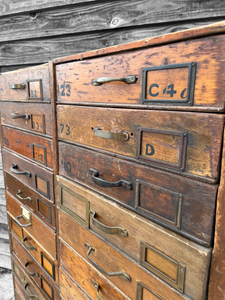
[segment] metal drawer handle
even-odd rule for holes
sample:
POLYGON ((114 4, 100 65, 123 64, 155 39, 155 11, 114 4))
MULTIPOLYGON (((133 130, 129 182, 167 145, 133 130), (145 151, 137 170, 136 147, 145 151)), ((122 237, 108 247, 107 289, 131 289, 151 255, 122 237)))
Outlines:
POLYGON ((26 249, 30 250, 34 250, 37 251, 37 248, 33 246, 29 246, 24 242, 27 241, 27 237, 25 236, 24 235, 23 241, 23 245, 24 245, 26 249))
POLYGON ((24 84, 10 84, 9 87, 11 89, 23 89, 27 86, 24 84))
POLYGON ((27 177, 31 177, 31 173, 27 171, 17 171, 14 169, 18 169, 18 165, 14 163, 12 163, 12 167, 10 169, 11 172, 18 175, 26 175, 27 177))
POLYGON ((28 264, 29 266, 29 261, 27 260, 26 259, 25 264, 24 266, 28 274, 33 277, 35 276, 39 277, 39 274, 36 272, 31 273, 27 268, 28 264))
POLYGON ((10 115, 12 119, 14 119, 23 118, 27 120, 30 119, 30 115, 26 114, 22 115, 18 115, 15 111, 15 113, 11 113, 10 115))
POLYGON ((28 224, 23 224, 18 220, 21 218, 23 218, 25 221, 25 217, 24 219, 23 215, 21 215, 17 217, 16 216, 15 220, 17 224, 21 227, 27 227, 32 225, 31 221, 30 223, 29 221, 28 224))
POLYGON ((18 189, 18 193, 17 191, 16 196, 21 200, 27 200, 31 202, 32 202, 34 201, 30 198, 32 197, 28 197, 24 198, 19 195, 22 194, 22 191, 18 189))
POLYGON ((111 82, 115 81, 119 81, 123 82, 127 84, 131 84, 136 82, 137 78, 135 75, 131 75, 126 77, 121 78, 117 78, 103 77, 96 79, 92 80, 92 85, 97 86, 102 85, 102 84, 111 82))
POLYGON ((98 128, 97 128, 93 131, 95 132, 95 136, 97 136, 103 138, 109 139, 122 140, 127 141, 129 138, 129 134, 126 132, 122 132, 118 133, 103 131, 98 128))
POLYGON ((92 285, 93 285, 96 290, 96 296, 97 300, 103 300, 103 299, 99 294, 98 292, 100 288, 99 284, 96 282, 91 280, 92 285))
POLYGON ((127 230, 121 227, 110 227, 105 225, 100 222, 95 218, 96 212, 94 210, 90 210, 90 214, 92 219, 92 222, 95 227, 108 234, 120 234, 125 237, 129 234, 128 233, 127 230))
POLYGON ((91 259, 89 255, 90 255, 91 251, 94 250, 89 244, 85 242, 85 247, 89 248, 87 253, 86 256, 87 258, 94 267, 102 273, 107 276, 123 276, 123 278, 129 282, 131 281, 131 279, 129 275, 122 271, 109 273, 110 272, 107 272, 95 262, 91 259))
POLYGON ((25 281, 24 287, 24 291, 26 295, 28 298, 29 299, 37 299, 38 300, 39 299, 37 295, 32 295, 27 292, 26 288, 28 287, 28 283, 25 281))
POLYGON ((109 182, 103 179, 99 178, 99 170, 89 169, 89 174, 92 175, 92 179, 94 183, 101 187, 107 188, 110 187, 117 187, 121 186, 126 189, 131 190, 132 188, 132 183, 129 182, 124 180, 120 180, 116 182, 109 182))

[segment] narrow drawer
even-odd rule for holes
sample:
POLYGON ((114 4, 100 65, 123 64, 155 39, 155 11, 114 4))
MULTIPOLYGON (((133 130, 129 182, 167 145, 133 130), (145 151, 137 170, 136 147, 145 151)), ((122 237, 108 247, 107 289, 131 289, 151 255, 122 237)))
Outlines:
POLYGON ((40 136, 27 133, 14 129, 8 127, 2 126, 2 130, 3 144, 4 147, 14 151, 38 163, 53 169, 52 140, 41 137, 40 136))
POLYGON ((224 115, 176 112, 118 109, 71 106, 60 106, 57 106, 57 115, 58 137, 64 140, 107 151, 113 154, 121 155, 149 165, 176 172, 202 180, 216 182, 219 178, 221 145, 223 132, 224 120, 224 115), (76 114, 80 118, 75 118, 76 114))
POLYGON ((53 177, 53 173, 47 170, 40 166, 36 165, 17 155, 5 149, 2 149, 2 157, 4 169, 5 171, 32 188, 38 193, 50 200, 54 203, 54 194, 53 177))
MULTIPOLYGON (((139 227, 135 228, 134 222, 130 224, 129 230, 131 236, 125 237, 124 246, 133 242, 140 250, 140 264, 139 264, 110 244, 107 243, 97 235, 90 232, 69 216, 63 212, 59 210, 59 236, 77 252, 83 257, 88 259, 94 267, 104 274, 122 291, 133 300, 137 292, 137 284, 138 280, 151 289, 149 282, 157 286, 162 279, 164 281, 165 289, 169 293, 171 286, 182 293, 191 298, 197 300, 204 299, 206 295, 206 291, 211 254, 211 249, 205 248, 187 240, 174 235, 166 230, 145 224, 146 228, 139 227), (120 272, 120 275, 114 276, 108 273, 120 272), (153 239, 148 239, 152 235, 153 239), (145 243, 146 239, 149 244, 145 243), (70 228, 69 232, 66 228, 70 228), (137 230, 136 234, 133 232, 137 230), (148 234, 148 238, 145 234, 148 234)), ((131 214, 130 218, 123 222, 129 222, 131 217, 134 221, 136 216, 131 214)), ((156 289, 152 289, 155 294, 160 292, 156 289)), ((126 214, 122 214, 121 218, 127 218, 126 214)), ((61 257, 65 256, 61 248, 61 257)), ((166 296, 160 295, 164 300, 166 296)))
POLYGON ((54 205, 47 199, 43 197, 38 194, 33 190, 6 172, 4 174, 5 186, 6 190, 17 199, 20 200, 21 204, 27 208, 28 208, 38 217, 49 226, 54 230, 56 230, 55 209, 55 205, 54 205))
POLYGON ((212 240, 215 209, 215 205, 217 190, 217 185, 212 185, 155 169, 142 165, 131 162, 79 147, 59 142, 59 173, 74 179, 94 189, 100 193, 119 203, 145 217, 171 229, 196 241, 206 245, 210 245, 212 240), (119 182, 121 184, 113 184, 119 182), (94 174, 92 170, 96 171, 94 174))
POLYGON ((89 105, 114 106, 166 109, 193 110, 201 109, 215 111, 224 109, 223 81, 224 67, 224 63, 222 60, 225 41, 225 35, 218 35, 216 36, 202 38, 165 45, 156 46, 149 48, 144 48, 133 51, 131 49, 119 53, 98 57, 98 52, 92 53, 92 58, 86 60, 81 56, 75 61, 56 65, 57 99, 59 103, 76 103, 89 105), (123 78, 123 81, 111 81, 107 78, 123 78), (126 76, 131 84, 124 82, 126 76))
POLYGON ((32 67, 12 72, 2 74, 0 79, 0 83, 1 89, 0 87, 0 100, 26 101, 33 102, 31 101, 40 102, 51 102, 50 86, 49 69, 49 64, 44 64, 36 67, 32 67))
POLYGON ((55 283, 40 267, 30 256, 23 248, 19 243, 14 241, 14 246, 13 251, 14 249, 13 255, 17 258, 28 277, 30 277, 33 282, 38 286, 43 294, 49 299, 59 299, 58 290, 55 283))
POLYGON ((19 128, 35 132, 52 136, 52 130, 51 109, 51 105, 47 104, 41 104, 33 103, 27 104, 21 103, 1 102, 1 125, 8 125, 19 128))
MULTIPOLYGON (((35 240, 48 252, 51 257, 56 258, 56 236, 54 232, 48 227, 39 219, 27 209, 18 201, 10 194, 6 192, 7 207, 7 211, 14 220, 14 222, 19 226, 13 231, 17 230, 20 232, 24 228, 29 235, 35 240)), ((18 236, 22 237, 17 233, 18 236)))

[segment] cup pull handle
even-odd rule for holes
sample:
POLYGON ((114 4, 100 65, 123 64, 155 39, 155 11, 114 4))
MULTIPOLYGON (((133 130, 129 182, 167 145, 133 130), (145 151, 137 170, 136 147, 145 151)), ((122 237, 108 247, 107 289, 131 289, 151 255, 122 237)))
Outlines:
POLYGON ((121 186, 126 189, 131 190, 132 188, 132 183, 129 182, 124 180, 120 180, 116 182, 109 182, 101 178, 99 178, 99 170, 89 169, 89 174, 92 175, 92 179, 94 183, 101 187, 105 188, 112 187, 117 187, 121 186))
POLYGON ((10 169, 11 172, 18 175, 26 175, 27 177, 31 177, 31 173, 28 171, 16 171, 17 168, 18 170, 18 165, 14 163, 13 163, 11 168, 10 169))
POLYGON ((31 198, 32 197, 28 197, 24 198, 19 195, 22 194, 22 191, 18 189, 17 193, 16 194, 17 197, 21 200, 27 200, 31 202, 33 202, 31 198))
POLYGON ((100 288, 99 284, 96 282, 91 280, 92 285, 93 285, 96 290, 96 296, 97 300, 103 300, 103 299, 99 294, 98 292, 100 288))
POLYGON ((95 218, 96 212, 94 210, 90 210, 90 215, 92 219, 92 222, 95 227, 108 234, 120 234, 124 237, 126 237, 128 234, 127 230, 121 227, 111 227, 107 226, 100 222, 95 218))
POLYGON ((118 133, 103 131, 98 128, 97 127, 94 131, 96 137, 97 136, 103 138, 109 139, 122 140, 127 141, 129 138, 129 134, 126 132, 122 132, 118 133))
POLYGON ((89 256, 92 250, 94 250, 89 244, 85 242, 84 246, 88 248, 88 252, 87 252, 86 256, 90 263, 99 271, 105 275, 110 277, 113 276, 122 276, 126 281, 130 282, 131 280, 130 276, 124 272, 123 271, 115 272, 111 272, 111 273, 106 271, 101 267, 94 261, 89 257, 91 256, 89 256))
POLYGON ((26 295, 28 298, 29 299, 34 299, 38 300, 39 299, 37 295, 32 295, 28 293, 26 289, 27 289, 28 285, 27 281, 26 283, 25 281, 24 287, 24 291, 26 295))
POLYGON ((35 276, 39 277, 39 274, 37 272, 33 272, 33 273, 28 270, 27 267, 29 265, 29 261, 27 260, 26 259, 25 264, 24 266, 28 274, 33 277, 35 276))
POLYGON ((127 84, 132 84, 136 82, 137 78, 135 75, 131 75, 121 78, 102 77, 97 79, 92 80, 92 84, 93 86, 97 86, 102 85, 102 84, 111 82, 115 81, 119 81, 123 82, 127 84))
POLYGON ((37 248, 33 246, 29 246, 24 242, 27 241, 27 237, 25 235, 23 239, 23 244, 27 250, 33 250, 37 251, 37 248))
POLYGON ((26 85, 24 84, 10 84, 9 87, 11 89, 25 89, 26 85))
POLYGON ((28 224, 23 224, 18 220, 21 218, 25 219, 24 218, 23 215, 19 215, 21 216, 17 216, 15 219, 16 223, 21 227, 24 228, 22 227, 27 227, 32 225, 31 221, 30 223, 29 221, 28 224))
POLYGON ((14 119, 23 118, 27 120, 30 119, 30 115, 29 114, 19 115, 15 112, 16 113, 11 113, 10 115, 12 119, 14 119))

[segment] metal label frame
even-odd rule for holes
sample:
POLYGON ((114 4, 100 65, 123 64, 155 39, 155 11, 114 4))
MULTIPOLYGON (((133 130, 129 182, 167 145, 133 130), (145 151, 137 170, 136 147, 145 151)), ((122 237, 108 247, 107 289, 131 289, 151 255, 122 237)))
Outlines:
POLYGON ((185 276, 186 267, 174 260, 158 250, 149 245, 142 241, 141 240, 140 251, 140 264, 153 273, 159 277, 172 286, 180 292, 183 293, 184 290, 185 276), (146 257, 147 249, 150 249, 150 251, 154 252, 158 255, 162 257, 166 260, 170 262, 172 264, 176 266, 177 270, 176 279, 175 281, 171 278, 166 275, 159 270, 157 269, 146 261, 146 257))
POLYGON ((46 203, 38 197, 36 197, 37 208, 37 212, 51 224, 52 222, 51 211, 51 207, 50 205, 46 203), (48 218, 40 212, 39 207, 39 201, 42 202, 46 207, 47 205, 48 210, 48 214, 49 214, 48 218))
POLYGON ((196 62, 193 62, 189 63, 185 63, 168 65, 164 65, 152 67, 147 67, 142 69, 142 84, 141 103, 144 104, 153 104, 174 105, 182 105, 191 106, 193 105, 194 97, 194 91, 196 72, 197 64, 196 62), (146 86, 147 72, 151 71, 160 70, 170 69, 174 69, 176 68, 188 68, 189 70, 187 88, 187 96, 185 100, 176 100, 166 99, 152 100, 146 99, 146 86))
POLYGON ((36 191, 40 193, 42 195, 48 198, 49 200, 50 198, 50 185, 48 180, 41 176, 37 174, 34 174, 35 178, 35 187, 36 191), (45 181, 47 186, 47 194, 46 194, 42 191, 37 188, 37 177, 38 177, 45 181))
POLYGON ((23 285, 26 279, 25 278, 24 272, 23 272, 16 262, 15 262, 13 257, 11 257, 12 271, 13 275, 16 276, 16 277, 22 285, 23 285), (21 274, 23 278, 23 282, 21 279, 17 274, 15 270, 15 265, 16 267, 21 274))
POLYGON ((54 263, 53 263, 44 255, 42 251, 41 252, 41 265, 45 270, 51 277, 52 278, 55 280, 55 267, 54 263), (43 263, 44 263, 43 259, 45 259, 49 262, 52 267, 52 275, 44 268, 43 263))
POLYGON ((62 210, 72 217, 75 220, 82 225, 88 228, 89 228, 90 224, 89 212, 90 208, 90 202, 86 199, 73 192, 61 184, 59 184, 59 203, 61 210, 62 210), (86 216, 85 220, 80 217, 73 212, 65 206, 63 204, 63 198, 62 193, 63 189, 71 195, 74 196, 83 202, 86 203, 86 212, 85 216, 86 216))
POLYGON ((187 146, 187 142, 188 134, 185 132, 172 131, 168 130, 156 129, 140 127, 141 128, 138 128, 139 135, 138 140, 137 153, 136 157, 144 161, 149 162, 153 165, 155 164, 170 168, 177 170, 184 171, 185 167, 186 159, 187 146), (142 155, 141 156, 141 152, 142 142, 141 144, 142 138, 142 132, 149 132, 162 134, 167 135, 173 135, 178 136, 181 138, 180 145, 180 151, 179 160, 178 164, 170 163, 171 162, 166 162, 151 158, 146 157, 142 155))
POLYGON ((15 235, 18 239, 22 241, 24 236, 23 235, 23 230, 15 221, 11 216, 10 219, 10 224, 11 230, 15 235), (14 231, 12 226, 12 223, 13 221, 15 225, 18 226, 19 230, 20 228, 22 238, 14 231))
POLYGON ((33 143, 32 144, 32 156, 33 160, 43 165, 47 166, 47 150, 45 146, 44 148, 44 146, 33 143), (35 146, 40 148, 44 149, 44 162, 42 162, 39 160, 34 158, 34 148, 35 146))
POLYGON ((53 300, 54 300, 54 293, 53 289, 49 284, 42 276, 41 274, 40 276, 40 287, 42 291, 46 296, 48 299, 53 300), (48 285, 51 291, 51 298, 50 298, 43 288, 43 281, 48 285))
POLYGON ((136 178, 135 202, 135 209, 136 209, 142 213, 149 216, 154 220, 160 221, 174 227, 178 229, 180 229, 181 225, 181 221, 182 201, 182 195, 178 193, 169 190, 143 181, 136 178), (175 197, 177 201, 175 217, 175 222, 171 221, 168 219, 146 209, 139 206, 140 194, 140 186, 141 184, 166 193, 171 195, 175 197))
POLYGON ((32 80, 27 80, 27 86, 28 100, 32 100, 34 101, 39 100, 43 100, 43 92, 42 83, 42 79, 34 79, 32 80), (30 97, 30 85, 29 83, 32 82, 39 82, 40 96, 40 98, 30 97))
POLYGON ((40 132, 44 134, 46 133, 45 130, 45 115, 31 114, 31 130, 36 132, 40 132), (42 117, 43 129, 44 130, 41 130, 33 129, 32 124, 33 126, 33 116, 42 117))
POLYGON ((139 280, 137 283, 137 289, 136 300, 142 300, 143 294, 143 289, 145 288, 147 290, 157 298, 160 300, 165 300, 151 290, 141 282, 139 280))

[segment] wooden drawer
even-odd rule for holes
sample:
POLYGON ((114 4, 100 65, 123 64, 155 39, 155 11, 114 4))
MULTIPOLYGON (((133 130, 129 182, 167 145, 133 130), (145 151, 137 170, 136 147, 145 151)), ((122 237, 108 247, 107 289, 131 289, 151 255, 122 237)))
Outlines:
POLYGON ((49 64, 43 64, 43 65, 35 67, 28 68, 12 72, 2 74, 0 81, 1 91, 0 96, 0 100, 26 101, 33 102, 31 101, 40 102, 51 102, 50 86, 49 69, 49 64))
MULTIPOLYGON (((59 236, 85 259, 86 255, 92 261, 92 265, 99 269, 105 275, 109 272, 123 272, 118 276, 109 277, 112 282, 131 299, 134 299, 137 292, 137 282, 141 281, 145 286, 149 286, 149 282, 154 282, 154 285, 158 285, 158 278, 163 279, 168 294, 171 286, 193 299, 198 300, 205 299, 206 293, 206 286, 208 278, 211 253, 211 249, 205 248, 186 239, 182 239, 161 228, 153 227, 155 226, 142 223, 136 228, 135 215, 131 215, 121 226, 132 219, 135 221, 129 225, 125 225, 130 232, 131 236, 125 237, 121 245, 128 248, 132 242, 140 249, 140 262, 142 266, 123 253, 104 241, 98 236, 90 232, 69 216, 63 212, 59 210, 59 236), (145 228, 142 228, 141 224, 144 224, 145 228), (144 237, 145 241, 141 241, 142 237, 144 237), (156 276, 156 278, 152 276, 153 272, 156 276), (146 239, 149 244, 145 243, 146 239)), ((61 248, 61 256, 63 261, 64 254, 61 248)), ((152 290, 158 295, 158 289, 152 290)), ((126 219, 126 214, 123 214, 123 218, 126 219)), ((166 296, 160 295, 164 300, 166 296)))
POLYGON ((217 185, 212 185, 204 183, 181 176, 175 175, 142 165, 130 162, 75 146, 59 142, 59 173, 74 179, 96 190, 100 193, 140 214, 189 238, 206 245, 210 245, 212 240, 216 197, 217 191, 217 185), (100 180, 104 180, 109 183, 122 181, 132 187, 131 189, 121 186, 106 185, 101 184, 100 180), (93 179, 93 175, 89 170, 99 170, 99 179, 96 175, 93 179))
POLYGON ((137 162, 141 162, 185 175, 189 175, 201 180, 215 182, 219 179, 221 144, 224 122, 224 115, 177 112, 174 112, 120 109, 67 106, 57 106, 57 115, 58 137, 65 140, 108 151, 112 154, 122 155, 128 158, 136 159, 137 162), (80 118, 75 118, 76 114, 80 118))
MULTIPOLYGON (((71 103, 92 105, 155 108, 187 110, 196 110, 200 109, 216 111, 224 109, 223 77, 224 71, 224 54, 223 50, 225 42, 225 35, 214 36, 190 40, 166 45, 155 46, 146 50, 146 42, 143 48, 133 51, 127 47, 122 47, 130 50, 120 53, 111 53, 111 55, 105 55, 104 48, 101 52, 104 56, 99 56, 99 51, 91 52, 91 59, 85 58, 83 54, 76 58, 71 57, 72 62, 63 63, 56 65, 56 78, 58 89, 57 98, 59 103, 71 103), (103 77, 122 78, 133 75, 136 79, 135 83, 127 84, 125 82, 117 81, 97 85, 96 80, 103 77)), ((108 52, 118 51, 115 47, 108 52)))
POLYGON ((24 249, 20 244, 20 243, 15 240, 14 241, 13 254, 17 259, 20 263, 28 277, 30 277, 33 282, 35 282, 45 296, 49 299, 59 299, 58 290, 55 283, 45 272, 31 257, 24 249))
POLYGON ((14 230, 18 236, 19 234, 15 230, 20 230, 24 228, 28 234, 42 246, 48 253, 51 257, 56 258, 56 236, 54 232, 48 227, 39 219, 27 209, 9 193, 7 191, 6 193, 7 207, 7 211, 14 220, 17 225, 19 225, 17 229, 14 230))
POLYGON ((5 186, 6 190, 14 196, 15 198, 20 200, 21 204, 30 209, 33 213, 54 230, 56 229, 55 210, 55 205, 54 205, 47 199, 39 195, 33 190, 6 172, 4 172, 5 177, 4 175, 5 186))
POLYGON ((5 171, 32 188, 37 192, 48 199, 54 202, 54 194, 53 177, 53 173, 47 170, 40 166, 36 165, 17 155, 5 149, 2 149, 2 157, 4 169, 5 171), (25 172, 25 174, 14 173, 16 172, 25 172), (16 168, 12 168, 13 166, 18 167, 16 168))
POLYGON ((3 146, 20 154, 28 158, 33 160, 38 163, 53 169, 53 163, 52 144, 52 140, 41 137, 40 136, 27 133, 7 127, 3 126, 2 127, 3 146))
POLYGON ((1 102, 1 125, 8 125, 19 128, 35 132, 52 136, 51 110, 51 105, 47 104, 41 104, 33 103, 27 104, 21 103, 1 102))

